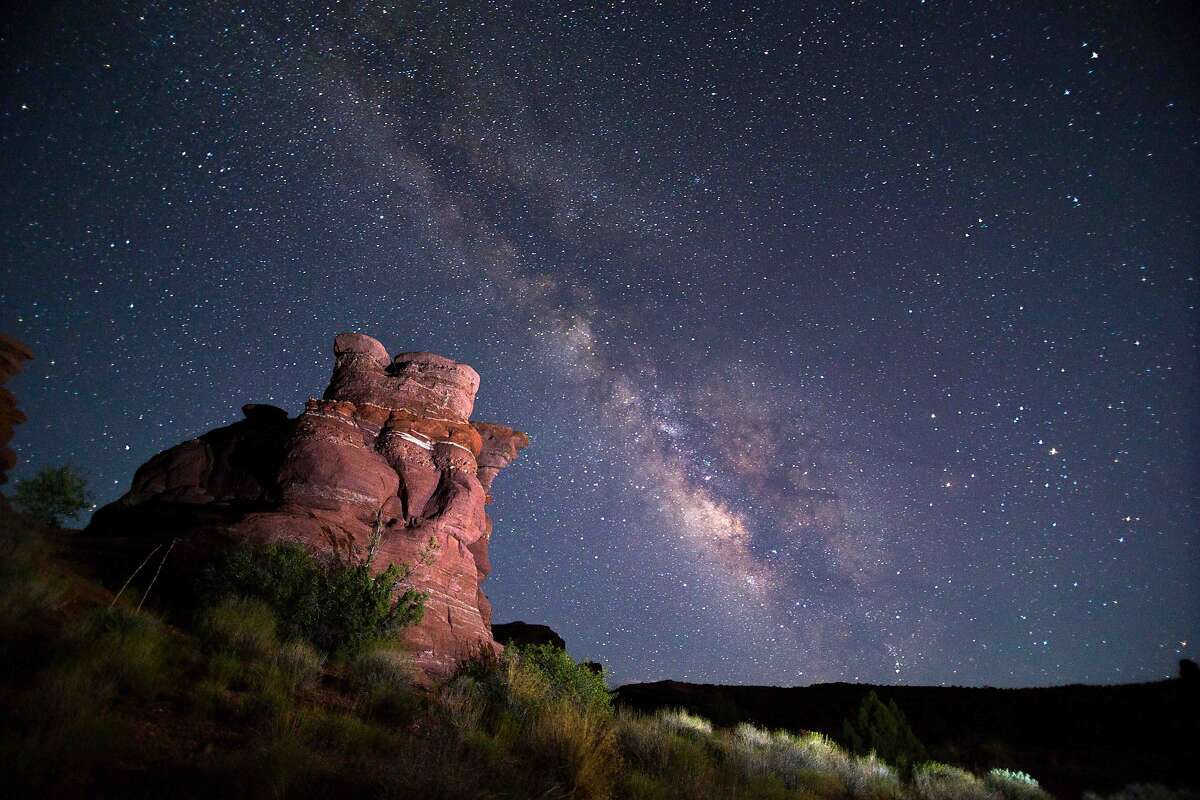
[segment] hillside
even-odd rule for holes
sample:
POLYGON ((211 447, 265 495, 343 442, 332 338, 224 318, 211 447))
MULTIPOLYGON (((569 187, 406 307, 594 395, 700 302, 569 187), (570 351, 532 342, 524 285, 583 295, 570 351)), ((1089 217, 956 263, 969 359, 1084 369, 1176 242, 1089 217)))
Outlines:
MULTIPOLYGON (((821 734, 771 732, 775 725, 826 727, 867 687, 836 685, 798 690, 658 684, 622 687, 615 707, 600 675, 553 645, 507 648, 499 658, 463 662, 451 677, 430 684, 400 639, 379 639, 350 657, 320 651, 303 638, 287 638, 283 620, 261 601, 235 597, 213 598, 196 614, 161 605, 159 590, 140 578, 120 598, 95 579, 74 532, 37 531, 9 515, 0 526, 0 701, 6 712, 0 724, 0 778, 12 797, 263 797, 582 798, 629 800, 760 798, 803 800, 950 800, 1049 800, 1050 796, 1019 771, 987 770, 1017 753, 1008 749, 974 773, 941 763, 900 770, 873 756, 855 756, 821 734), (722 729, 685 710, 635 711, 663 702, 697 708, 721 724, 758 713, 761 724, 722 729)), ((913 690, 901 699, 961 724, 947 709, 970 699, 984 741, 1000 705, 971 698, 1003 698, 992 690, 913 690)), ((1125 712, 1159 692, 1164 703, 1182 698, 1175 683, 1145 687, 1085 688, 1125 712)), ((1020 753, 1043 764, 1036 743, 1054 739, 1049 732, 1023 728, 1028 746, 1020 753)), ((1046 702, 1043 717, 1070 713, 1072 705, 1046 702)), ((931 714, 913 714, 914 725, 929 736, 931 714)), ((1032 690, 1011 696, 1054 698, 1060 690, 1032 690)), ((1186 798, 1185 794, 1154 788, 1154 798, 1186 798)))
POLYGON ((1200 685, 1178 679, 1145 684, 1008 689, 955 687, 891 686, 838 683, 788 688, 761 686, 720 686, 664 681, 623 686, 616 692, 619 703, 648 713, 659 708, 684 708, 724 725, 748 721, 764 727, 819 731, 838 736, 843 722, 871 691, 899 705, 917 735, 935 758, 976 768, 1004 766, 1033 772, 1049 790, 1063 797, 1076 797, 1086 789, 1113 791, 1135 781, 1195 786, 1196 774, 1191 767, 1192 749, 1200 739, 1200 685))

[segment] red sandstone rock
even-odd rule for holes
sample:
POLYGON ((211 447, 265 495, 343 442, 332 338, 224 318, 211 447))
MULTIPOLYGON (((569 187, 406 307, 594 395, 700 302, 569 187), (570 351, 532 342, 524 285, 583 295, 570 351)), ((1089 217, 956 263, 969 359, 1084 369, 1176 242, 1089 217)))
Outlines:
POLYGON ((119 539, 131 553, 145 551, 157 540, 179 537, 184 558, 198 558, 228 541, 297 539, 318 550, 363 549, 378 518, 385 528, 374 568, 401 561, 414 567, 411 584, 429 595, 424 622, 405 631, 418 664, 430 674, 445 674, 460 659, 496 646, 490 631, 491 607, 479 586, 491 568, 487 551, 492 526, 484 511, 493 478, 528 444, 528 436, 505 426, 469 421, 480 376, 470 367, 431 353, 403 353, 391 359, 380 342, 360 334, 343 333, 335 339, 335 371, 322 400, 310 400, 296 420, 272 406, 245 405, 246 419, 159 453, 137 471, 129 493, 96 513, 88 530, 98 538, 119 539))
MULTIPOLYGON (((7 446, 14 434, 14 427, 27 421, 25 415, 17 408, 15 397, 6 388, 0 388, 0 485, 7 481, 6 472, 17 463, 16 453, 7 446)), ((0 387, 7 383, 10 378, 22 370, 25 361, 32 359, 32 352, 23 344, 0 333, 0 387)), ((4 497, 0 495, 0 509, 6 508, 4 497)))

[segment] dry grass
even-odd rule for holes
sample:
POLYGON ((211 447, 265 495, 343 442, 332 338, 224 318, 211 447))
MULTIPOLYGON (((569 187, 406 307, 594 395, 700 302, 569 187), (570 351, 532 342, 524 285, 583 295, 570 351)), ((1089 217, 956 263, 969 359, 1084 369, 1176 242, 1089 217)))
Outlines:
POLYGON ((292 641, 279 647, 274 656, 274 661, 288 690, 293 693, 312 688, 320 679, 325 659, 312 647, 303 641, 292 641))
POLYGON ((671 709, 662 711, 657 714, 658 723, 667 730, 676 733, 694 736, 710 736, 713 731, 713 726, 709 721, 699 716, 691 714, 684 709, 671 709))
POLYGON ((512 751, 522 754, 528 759, 534 784, 549 792, 581 800, 598 800, 611 797, 616 778, 622 767, 622 763, 610 717, 560 701, 542 710, 516 726, 502 732, 501 739, 512 751))
MULTIPOLYGON (((529 797, 568 800, 899 800, 1045 800, 1046 794, 1027 776, 997 770, 983 778, 944 764, 923 764, 905 784, 891 767, 872 756, 856 757, 822 735, 769 731, 750 725, 718 730, 706 719, 678 709, 647 716, 610 708, 602 683, 561 654, 541 652, 526 659, 515 649, 496 661, 478 664, 430 691, 415 687, 410 659, 402 652, 380 644, 348 663, 326 668, 320 655, 303 642, 280 642, 271 610, 258 601, 230 598, 201 615, 196 639, 179 634, 148 614, 99 609, 64 625, 42 655, 42 666, 0 729, 0 761, 8 794, 79 797, 126 792, 130 796, 232 797, 418 796, 428 800, 529 797), (175 749, 154 768, 144 763, 146 742, 175 749), (175 730, 148 728, 148 716, 169 707, 175 730), (115 782, 154 775, 154 792, 115 782)), ((39 583, 36 552, 21 571, 0 562, 0 611, 55 603, 55 593, 39 583)), ((1158 787, 1132 789, 1115 800, 1183 800, 1158 787)))
POLYGON ((256 661, 265 660, 273 656, 278 646, 275 617, 269 606, 259 600, 237 597, 228 597, 202 612, 197 631, 207 650, 227 654, 246 661, 256 661))
POLYGON ((1000 795, 977 776, 965 770, 949 765, 936 762, 927 762, 916 767, 913 774, 912 784, 913 794, 920 800, 999 800, 1000 795))

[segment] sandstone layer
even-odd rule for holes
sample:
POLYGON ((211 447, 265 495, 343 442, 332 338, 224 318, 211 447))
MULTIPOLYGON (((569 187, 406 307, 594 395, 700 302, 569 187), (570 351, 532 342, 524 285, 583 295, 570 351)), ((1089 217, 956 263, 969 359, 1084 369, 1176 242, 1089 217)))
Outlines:
MULTIPOLYGON (((32 358, 32 352, 23 344, 7 336, 0 334, 0 484, 7 482, 7 471, 13 468, 17 462, 16 454, 8 445, 13 437, 15 426, 26 421, 26 417, 17 407, 15 398, 9 390, 3 387, 10 378, 23 370, 24 362, 32 358)), ((6 499, 0 494, 0 511, 7 508, 6 499)))
POLYGON ((270 405, 245 405, 245 419, 178 445, 153 457, 136 472, 130 492, 95 513, 88 531, 97 538, 119 541, 131 555, 169 537, 178 540, 172 560, 201 561, 217 546, 242 541, 298 540, 319 551, 341 553, 364 552, 374 526, 381 525, 382 537, 373 566, 378 572, 392 562, 412 565, 411 585, 428 595, 424 620, 404 633, 419 666, 428 674, 445 674, 462 658, 496 646, 490 631, 491 608, 480 586, 491 569, 487 555, 492 523, 484 511, 493 479, 528 443, 527 435, 506 426, 469 421, 480 377, 471 367, 431 353, 402 353, 392 358, 378 341, 362 334, 344 333, 336 337, 334 373, 322 399, 310 399, 297 419, 270 405))

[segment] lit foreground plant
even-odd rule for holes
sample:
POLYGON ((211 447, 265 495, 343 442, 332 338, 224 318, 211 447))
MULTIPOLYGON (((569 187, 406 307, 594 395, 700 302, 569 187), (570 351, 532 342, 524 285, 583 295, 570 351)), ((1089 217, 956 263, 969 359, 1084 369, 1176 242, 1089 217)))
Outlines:
POLYGON ((1027 773, 1020 771, 998 768, 989 771, 984 780, 986 785, 998 792, 1006 800, 1047 800, 1050 796, 1040 786, 1038 781, 1027 773))
POLYGON ((440 754, 459 753, 460 757, 486 760, 503 796, 594 798, 611 798, 623 764, 617 745, 610 698, 602 675, 575 661, 560 648, 542 645, 527 647, 510 646, 498 657, 487 654, 462 666, 458 674, 436 692, 440 722, 455 744, 441 746, 440 754))
POLYGON ((999 800, 1000 795, 998 791, 984 782, 981 778, 966 770, 939 762, 926 762, 917 766, 913 772, 912 785, 915 795, 921 800, 999 800))
POLYGON ((212 597, 239 596, 263 601, 278 620, 280 637, 285 640, 303 638, 321 650, 341 658, 352 658, 372 642, 393 635, 397 630, 422 620, 426 595, 406 585, 412 569, 407 565, 390 564, 378 574, 371 569, 372 549, 366 557, 345 561, 329 558, 319 559, 297 542, 276 542, 263 548, 239 547, 231 551, 207 572, 207 588, 212 597))

